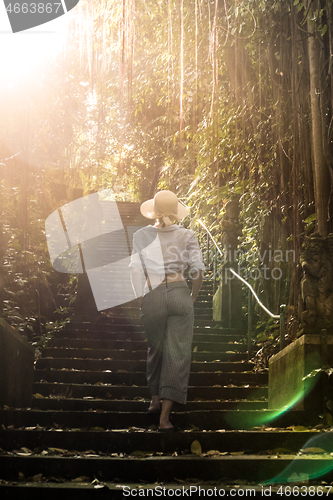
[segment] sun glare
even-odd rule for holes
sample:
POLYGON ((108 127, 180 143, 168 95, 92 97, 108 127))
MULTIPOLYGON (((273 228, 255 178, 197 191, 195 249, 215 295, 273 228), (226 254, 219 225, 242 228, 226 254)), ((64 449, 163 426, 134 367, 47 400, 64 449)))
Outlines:
POLYGON ((66 38, 66 27, 69 15, 64 15, 44 25, 28 30, 13 34, 9 29, 4 30, 0 30, 0 63, 1 71, 0 80, 11 89, 17 82, 25 79, 38 77, 39 72, 42 67, 48 64, 49 61, 63 49, 66 38))

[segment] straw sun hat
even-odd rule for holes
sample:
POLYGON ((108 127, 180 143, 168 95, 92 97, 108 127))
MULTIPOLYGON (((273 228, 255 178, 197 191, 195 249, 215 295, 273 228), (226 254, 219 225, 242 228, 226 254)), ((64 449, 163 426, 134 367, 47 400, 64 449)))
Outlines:
POLYGON ((157 192, 153 199, 148 200, 141 205, 140 210, 141 214, 145 217, 149 219, 156 219, 170 216, 176 219, 176 220, 180 220, 189 214, 189 209, 179 201, 176 195, 172 192, 168 190, 164 190, 157 192))

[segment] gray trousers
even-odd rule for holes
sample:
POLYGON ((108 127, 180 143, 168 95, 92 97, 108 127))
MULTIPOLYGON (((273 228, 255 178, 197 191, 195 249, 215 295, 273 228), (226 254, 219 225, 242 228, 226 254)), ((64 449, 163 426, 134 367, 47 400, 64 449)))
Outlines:
POLYGON ((190 371, 193 333, 194 321, 194 309, 190 292, 185 282, 173 282, 163 283, 143 297, 141 315, 148 343, 147 364, 147 381, 151 395, 158 395, 160 399, 166 399, 185 404, 187 400, 187 393, 190 371))

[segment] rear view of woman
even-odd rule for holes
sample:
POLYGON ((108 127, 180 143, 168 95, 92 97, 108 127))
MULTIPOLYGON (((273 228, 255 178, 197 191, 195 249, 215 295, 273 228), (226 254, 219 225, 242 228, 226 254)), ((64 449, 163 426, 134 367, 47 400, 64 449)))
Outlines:
POLYGON ((147 365, 147 380, 151 395, 151 400, 148 412, 154 413, 160 412, 159 430, 165 432, 176 430, 168 418, 174 402, 186 405, 191 358, 194 318, 194 304, 202 283, 204 266, 200 249, 194 232, 174 223, 185 217, 189 212, 188 208, 179 202, 177 196, 169 190, 157 192, 154 198, 143 203, 140 208, 141 214, 150 219, 156 219, 155 225, 142 228, 133 235, 133 252, 130 266, 133 289, 141 305, 141 315, 148 342, 147 365), (192 279, 192 291, 190 291, 183 275, 187 268, 192 279))

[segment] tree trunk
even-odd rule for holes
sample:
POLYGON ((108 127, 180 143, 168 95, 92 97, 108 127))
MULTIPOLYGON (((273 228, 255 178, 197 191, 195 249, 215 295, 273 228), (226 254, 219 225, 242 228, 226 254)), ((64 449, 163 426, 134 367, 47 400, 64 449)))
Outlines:
POLYGON ((314 12, 317 6, 317 1, 308 0, 311 4, 309 9, 307 25, 309 34, 308 41, 309 66, 310 72, 310 90, 311 112, 312 136, 312 154, 315 202, 317 218, 316 223, 318 232, 325 236, 328 234, 328 209, 330 189, 330 177, 327 162, 324 154, 323 139, 323 131, 320 101, 322 89, 320 74, 320 67, 321 53, 320 42, 318 38, 320 36, 317 32, 314 20, 314 12))

